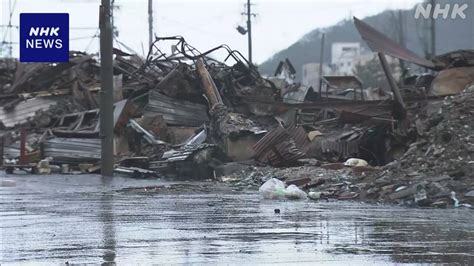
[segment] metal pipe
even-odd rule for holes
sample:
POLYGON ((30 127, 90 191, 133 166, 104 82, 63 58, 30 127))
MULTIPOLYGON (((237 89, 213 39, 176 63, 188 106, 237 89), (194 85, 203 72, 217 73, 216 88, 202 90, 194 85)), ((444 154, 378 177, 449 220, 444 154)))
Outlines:
POLYGON ((323 61, 324 53, 325 37, 325 33, 322 34, 322 35, 320 51, 320 57, 319 74, 319 89, 318 87, 319 96, 320 100, 322 97, 322 81, 323 69, 323 65, 324 59, 323 61))
POLYGON ((113 176, 114 154, 113 139, 114 135, 113 128, 113 55, 112 51, 113 45, 113 31, 111 23, 111 9, 110 0, 103 0, 100 9, 100 49, 101 69, 100 73, 101 79, 100 104, 100 125, 101 147, 101 174, 104 176, 113 176))

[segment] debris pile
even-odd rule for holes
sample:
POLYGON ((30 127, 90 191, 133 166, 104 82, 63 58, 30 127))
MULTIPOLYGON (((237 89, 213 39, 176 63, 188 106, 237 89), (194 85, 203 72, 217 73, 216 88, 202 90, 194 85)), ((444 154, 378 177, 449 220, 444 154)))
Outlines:
MULTIPOLYGON (((276 111, 274 104, 280 101, 279 89, 269 80, 265 79, 240 53, 223 45, 201 54, 181 37, 156 38, 156 42, 173 42, 173 50, 170 56, 153 45, 145 59, 114 48, 114 156, 117 173, 135 176, 150 176, 150 171, 155 172, 155 176, 163 175, 184 178, 212 178, 216 167, 228 161, 239 161, 252 159, 254 155, 253 145, 270 129, 277 125, 277 121, 272 118, 276 111), (228 62, 220 62, 207 56, 217 50, 228 51, 228 62), (248 101, 249 98, 268 101, 267 105, 248 101)), ((69 63, 49 64, 25 64, 10 60, 3 60, 0 81, 0 127, 2 162, 9 173, 19 168, 33 171, 49 167, 56 171, 94 173, 99 171, 101 145, 99 129, 100 66, 95 56, 79 52, 70 52, 69 63)))
MULTIPOLYGON (((472 87, 455 96, 435 95, 426 87, 398 87, 390 73, 385 73, 390 82, 392 97, 365 97, 363 82, 356 77, 325 76, 323 80, 324 92, 294 82, 295 71, 288 59, 279 65, 274 77, 266 78, 238 52, 225 45, 201 53, 180 37, 157 38, 145 59, 114 48, 114 151, 115 173, 136 178, 164 177, 190 179, 216 179, 242 188, 266 185, 263 190, 270 198, 279 197, 306 199, 351 199, 441 207, 473 203, 473 162, 474 140, 472 135, 474 94, 472 87), (167 54, 158 49, 157 42, 173 42, 172 54, 167 54), (227 60, 220 62, 210 55, 217 50, 228 52, 227 60)), ((53 173, 100 173, 101 142, 99 130, 100 66, 95 56, 79 52, 70 52, 70 62, 57 64, 23 64, 9 60, 0 60, 0 66, 6 70, 0 73, 0 160, 8 174, 20 169, 42 174, 53 173)), ((445 70, 472 67, 472 61, 461 63, 445 70)), ((455 54, 441 57, 444 61, 455 60, 455 54)), ((435 78, 430 85, 448 84, 444 78, 438 84, 435 78)), ((431 67, 431 62, 417 61, 431 67)), ((465 51, 461 55, 472 54, 465 51)))
POLYGON ((284 168, 258 167, 243 167, 234 173, 220 179, 224 181, 233 183, 237 186, 259 186, 274 178, 284 181, 286 185, 295 184, 308 193, 308 197, 312 199, 319 199, 358 200, 370 202, 398 203, 406 205, 429 207, 470 206, 474 205, 474 140, 472 132, 474 109, 474 85, 458 95, 445 98, 437 111, 421 120, 418 127, 419 133, 415 141, 408 146, 406 151, 400 158, 381 167, 374 167, 367 165, 365 161, 358 159, 349 159, 344 163, 324 163, 314 160, 300 160, 304 166, 284 168))

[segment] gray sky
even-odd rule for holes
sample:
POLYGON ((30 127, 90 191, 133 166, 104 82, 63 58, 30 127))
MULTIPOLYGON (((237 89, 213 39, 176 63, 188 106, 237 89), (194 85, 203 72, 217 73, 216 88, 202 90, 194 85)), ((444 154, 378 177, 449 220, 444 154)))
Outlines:
MULTIPOLYGON (((315 28, 330 26, 342 20, 351 16, 363 17, 376 14, 387 9, 410 8, 421 0, 296 0, 252 0, 254 12, 258 14, 253 23, 253 47, 254 61, 260 63, 279 51, 287 47, 315 28)), ((160 36, 183 35, 190 44, 203 51, 224 43, 247 55, 247 36, 240 35, 234 28, 238 25, 245 26, 246 18, 240 14, 244 9, 245 0, 208 0, 204 1, 164 0, 154 0, 154 23, 155 33, 160 36)), ((18 25, 19 13, 26 12, 66 12, 70 14, 70 49, 92 52, 97 52, 99 48, 98 38, 92 39, 93 35, 97 33, 99 0, 1 0, 0 20, 3 25, 8 24, 9 2, 16 4, 12 19, 13 25, 18 25), (88 29, 75 29, 80 27, 88 29)), ((118 40, 142 54, 142 43, 147 51, 148 35, 147 0, 115 0, 120 9, 115 11, 115 23, 119 31, 118 40)), ((13 42, 18 42, 18 35, 15 29, 12 35, 13 42)), ((0 28, 0 37, 3 41, 5 28, 0 28)), ((12 55, 18 57, 17 44, 12 55)), ((167 50, 169 43, 162 49, 167 50)), ((9 40, 8 33, 5 40, 9 40)))

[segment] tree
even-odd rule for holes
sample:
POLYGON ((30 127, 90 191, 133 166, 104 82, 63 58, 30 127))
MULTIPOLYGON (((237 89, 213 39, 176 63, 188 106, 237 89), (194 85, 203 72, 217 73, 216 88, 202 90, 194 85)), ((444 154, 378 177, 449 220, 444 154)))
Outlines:
MULTIPOLYGON (((375 88, 379 87, 385 90, 389 90, 389 85, 386 77, 379 60, 378 57, 374 57, 374 58, 368 61, 364 64, 358 64, 354 67, 353 74, 360 78, 363 83, 365 88, 371 87, 375 88)), ((396 79, 399 74, 399 69, 398 64, 393 61, 395 60, 390 60, 389 64, 392 74, 396 79)))

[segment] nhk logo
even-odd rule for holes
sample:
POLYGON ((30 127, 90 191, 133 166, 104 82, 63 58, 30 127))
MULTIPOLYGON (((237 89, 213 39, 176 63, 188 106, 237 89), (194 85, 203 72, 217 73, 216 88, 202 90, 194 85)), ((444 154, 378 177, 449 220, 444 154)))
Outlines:
POLYGON ((429 19, 431 15, 433 19, 437 19, 440 15, 444 19, 450 18, 453 19, 459 18, 463 19, 467 18, 464 12, 468 8, 468 4, 453 4, 455 5, 445 4, 443 7, 441 4, 437 4, 433 5, 429 3, 427 4, 417 4, 416 7, 414 16, 416 20, 421 16, 425 19, 429 19))
POLYGON ((69 15, 66 13, 22 13, 20 16, 20 62, 69 62, 69 15))
POLYGON ((26 47, 29 48, 53 48, 61 49, 62 47, 62 41, 59 37, 59 33, 58 33, 60 29, 59 27, 43 28, 45 27, 34 27, 36 28, 31 27, 29 35, 30 39, 26 39, 26 47), (33 37, 38 37, 45 36, 56 36, 59 38, 55 39, 30 38, 33 37))

